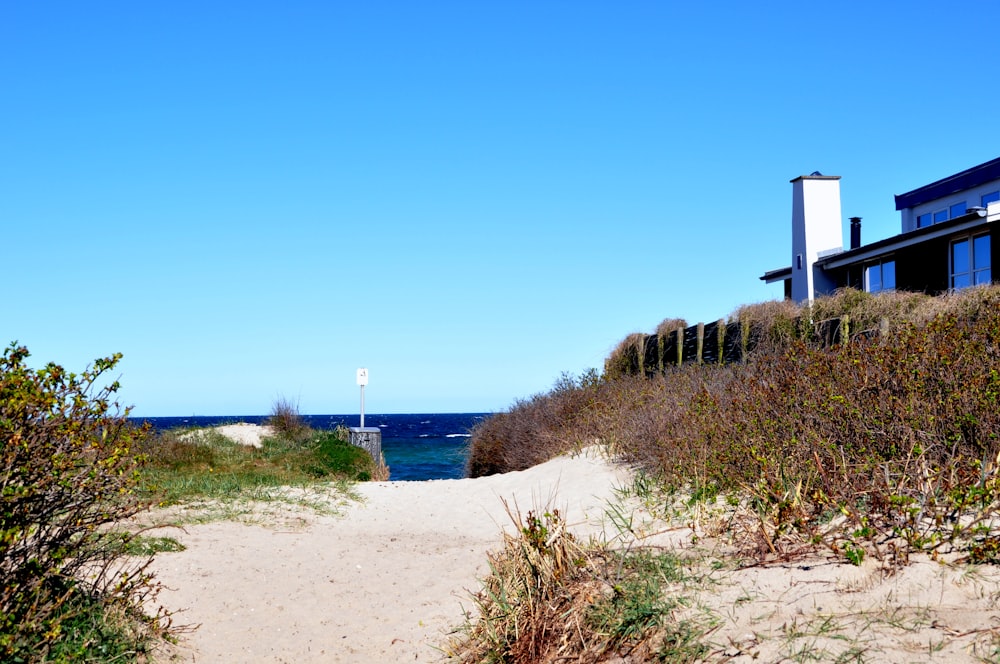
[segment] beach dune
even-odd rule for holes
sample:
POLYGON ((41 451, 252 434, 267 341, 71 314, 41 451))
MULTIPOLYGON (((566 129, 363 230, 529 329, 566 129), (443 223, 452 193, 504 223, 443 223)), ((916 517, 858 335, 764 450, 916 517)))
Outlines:
MULTIPOLYGON (((578 537, 617 535, 605 511, 614 503, 621 514, 643 514, 639 505, 626 501, 618 489, 631 485, 632 472, 591 448, 580 454, 563 456, 528 470, 476 479, 356 484, 357 500, 345 501, 335 516, 284 504, 256 517, 256 522, 216 521, 170 532, 188 548, 183 552, 158 554, 153 568, 165 588, 158 599, 175 614, 175 623, 196 625, 165 658, 170 661, 208 663, 441 662, 448 632, 461 624, 487 567, 487 553, 502 546, 502 529, 515 529, 508 510, 559 509, 578 537)), ((745 663, 796 661, 961 662, 994 661, 1000 649, 1000 578, 996 566, 967 566, 915 554, 904 567, 884 566, 870 557, 859 567, 828 551, 764 563, 735 555, 726 535, 734 523, 723 502, 720 513, 711 505, 680 513, 680 523, 645 522, 653 536, 643 540, 690 557, 694 573, 710 580, 691 590, 691 611, 711 621, 709 661, 745 663)))
POLYGON ((175 623, 199 626, 183 636, 174 656, 181 662, 438 662, 447 631, 463 622, 463 607, 471 608, 470 592, 478 588, 477 579, 487 572, 487 552, 501 544, 501 528, 514 528, 504 505, 526 512, 537 507, 559 508, 579 534, 596 534, 606 526, 604 512, 615 491, 629 481, 629 469, 608 462, 594 449, 584 454, 560 457, 529 470, 475 479, 410 482, 374 482, 355 485, 361 500, 344 504, 338 517, 298 511, 288 518, 253 524, 228 521, 186 526, 168 532, 187 547, 184 552, 159 554, 153 567, 164 588, 159 599, 170 610, 177 611, 175 623))

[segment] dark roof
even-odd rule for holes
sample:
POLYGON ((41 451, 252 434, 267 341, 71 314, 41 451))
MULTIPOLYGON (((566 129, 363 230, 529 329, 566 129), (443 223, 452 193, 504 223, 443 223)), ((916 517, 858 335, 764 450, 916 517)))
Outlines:
POLYGON ((951 233, 963 233, 985 225, 989 222, 984 208, 972 208, 965 214, 942 222, 894 236, 852 249, 819 258, 815 264, 825 268, 831 264, 835 267, 869 260, 881 254, 888 254, 900 248, 920 243, 928 239, 947 235, 951 233))
POLYGON ((915 207, 923 203, 938 199, 953 193, 972 188, 995 179, 1000 179, 1000 157, 924 186, 909 192, 895 196, 896 210, 900 210, 915 207))
MULTIPOLYGON (((920 243, 926 240, 954 233, 964 233, 986 225, 989 221, 984 210, 980 208, 974 208, 965 214, 943 222, 880 240, 857 248, 834 253, 817 259, 816 265, 825 269, 831 267, 842 267, 846 265, 860 264, 891 253, 906 246, 920 243)), ((791 277, 792 267, 786 267, 768 271, 759 278, 767 283, 774 283, 791 277)))
POLYGON ((767 283, 771 283, 782 280, 791 278, 792 270, 792 266, 776 269, 767 272, 759 278, 767 283))

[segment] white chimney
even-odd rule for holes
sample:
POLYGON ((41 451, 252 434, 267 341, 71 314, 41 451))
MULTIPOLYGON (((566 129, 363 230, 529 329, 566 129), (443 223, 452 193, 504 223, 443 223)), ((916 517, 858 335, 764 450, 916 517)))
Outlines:
POLYGON ((793 187, 792 231, 792 258, 791 295, 794 302, 812 301, 816 295, 831 292, 837 285, 821 270, 814 267, 818 258, 843 251, 843 243, 839 181, 841 176, 824 176, 818 173, 807 176, 801 176, 791 180, 793 187))

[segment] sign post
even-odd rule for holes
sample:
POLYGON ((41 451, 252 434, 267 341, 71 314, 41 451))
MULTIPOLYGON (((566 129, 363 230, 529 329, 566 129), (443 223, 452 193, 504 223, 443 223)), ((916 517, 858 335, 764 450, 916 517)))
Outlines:
POLYGON ((365 428, 365 405, 364 395, 365 387, 368 383, 368 368, 357 368, 356 381, 360 389, 360 397, 361 403, 359 427, 349 427, 349 442, 353 445, 360 447, 366 450, 372 458, 376 467, 373 477, 377 480, 387 480, 389 476, 389 470, 385 464, 381 449, 381 429, 377 427, 365 428))
POLYGON ((360 387, 360 427, 365 428, 364 417, 364 391, 365 387, 368 383, 368 375, 367 368, 357 368, 357 383, 360 387))

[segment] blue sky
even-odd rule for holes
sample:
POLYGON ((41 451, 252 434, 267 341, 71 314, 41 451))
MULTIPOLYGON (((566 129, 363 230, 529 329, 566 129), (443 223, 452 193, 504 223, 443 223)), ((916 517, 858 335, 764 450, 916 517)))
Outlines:
POLYGON ((764 271, 790 264, 791 178, 816 171, 841 177, 843 216, 863 216, 866 242, 899 232, 892 196, 996 157, 997 55, 987 41, 1000 16, 996 2, 690 3, 652 2, 10 2, 0 5, 0 211, 5 281, 0 337, 29 346, 37 365, 51 360, 78 371, 95 358, 121 351, 121 398, 144 416, 265 414, 278 396, 296 400, 302 413, 352 413, 359 407, 355 368, 369 368, 368 412, 495 412, 551 386, 561 373, 602 366, 604 357, 628 332, 652 330, 665 317, 710 321, 731 314, 739 305, 780 297, 780 289, 758 281, 764 271))

